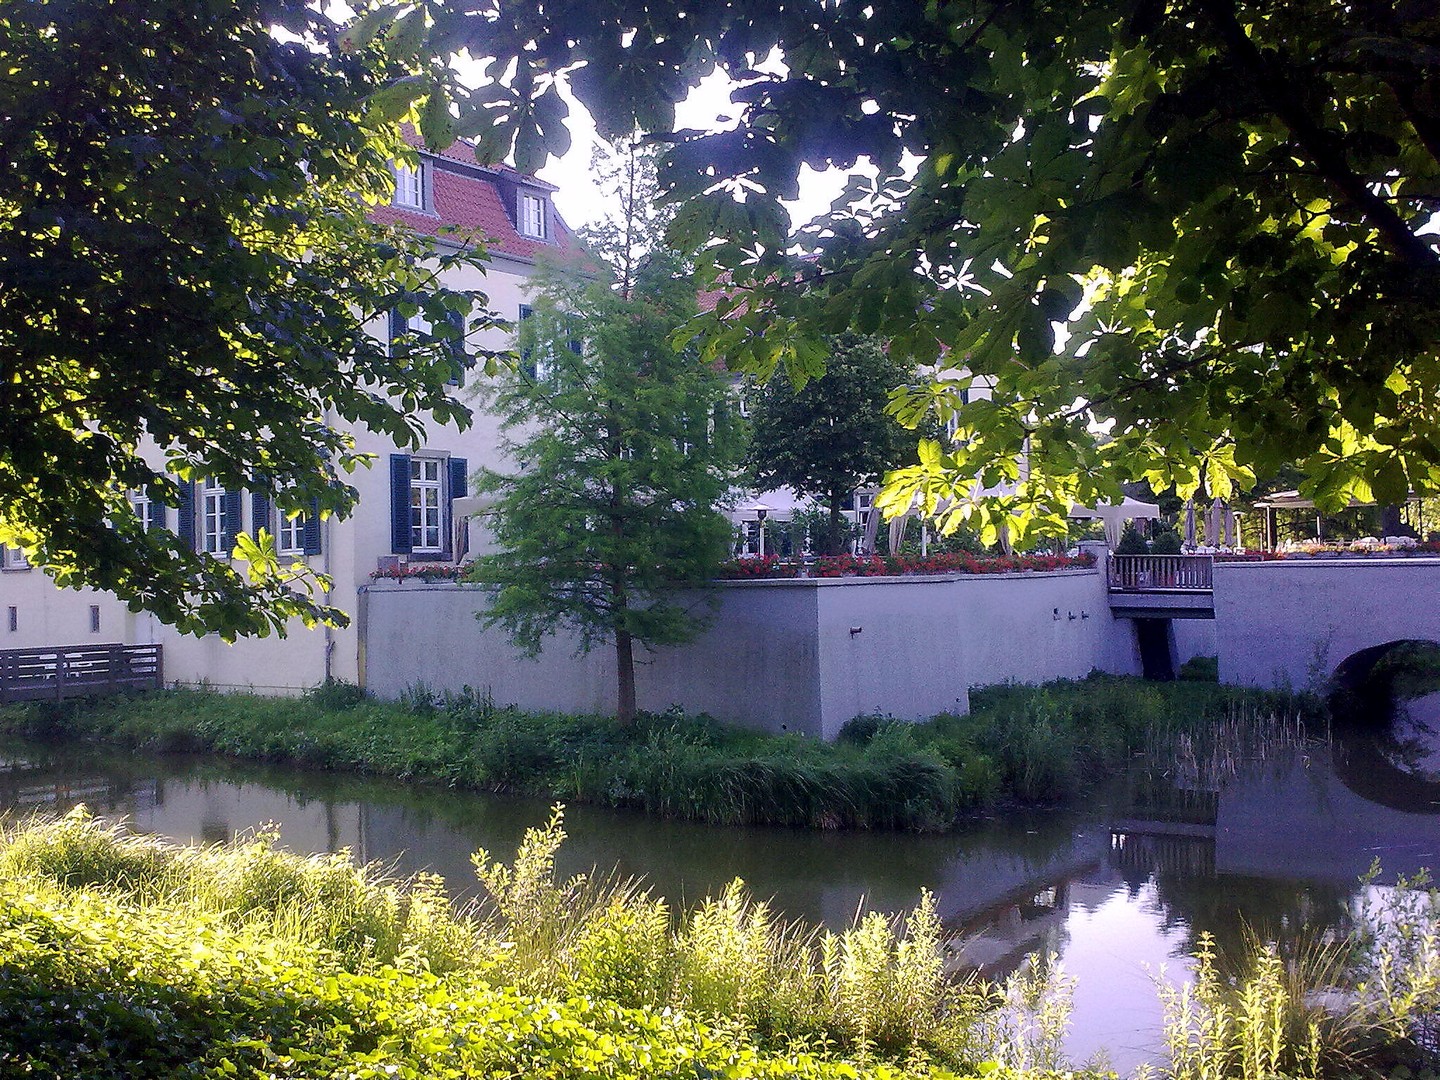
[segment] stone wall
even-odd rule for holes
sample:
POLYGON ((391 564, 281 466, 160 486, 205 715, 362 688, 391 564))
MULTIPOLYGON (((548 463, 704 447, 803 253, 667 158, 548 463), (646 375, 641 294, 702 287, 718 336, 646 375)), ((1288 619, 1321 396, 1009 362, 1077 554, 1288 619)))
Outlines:
POLYGON ((1267 562, 1217 562, 1214 569, 1215 624, 1221 681, 1231 684, 1319 689, 1343 660, 1362 649, 1400 639, 1440 640, 1440 558, 1289 559, 1267 562))
MULTIPOLYGON (((968 708, 968 687, 1007 681, 1040 682, 1061 677, 1082 677, 1094 669, 1126 674, 1139 671, 1132 632, 1110 616, 1101 575, 1094 570, 986 576, 815 579, 733 582, 721 586, 713 625, 692 644, 640 656, 636 691, 641 708, 660 711, 673 704, 726 721, 832 738, 849 718, 875 710, 908 720, 968 708)), ((474 616, 486 602, 486 591, 476 586, 381 582, 364 590, 359 616, 365 686, 375 695, 394 698, 419 681, 436 690, 457 690, 467 685, 524 708, 595 712, 614 708, 614 655, 607 647, 577 655, 575 638, 564 633, 549 639, 537 659, 519 657, 500 629, 484 630, 474 616)))

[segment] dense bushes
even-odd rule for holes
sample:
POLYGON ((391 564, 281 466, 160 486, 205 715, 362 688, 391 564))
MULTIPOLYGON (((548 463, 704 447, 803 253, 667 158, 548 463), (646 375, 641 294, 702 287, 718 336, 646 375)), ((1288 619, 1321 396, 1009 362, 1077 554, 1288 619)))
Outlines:
POLYGON ((764 905, 748 901, 739 882, 674 925, 664 902, 632 888, 553 878, 553 854, 562 837, 557 820, 528 834, 513 866, 475 858, 489 901, 474 917, 456 917, 427 880, 398 885, 335 858, 302 858, 276 850, 264 839, 235 848, 184 849, 106 829, 77 812, 62 821, 25 827, 0 841, 0 1073, 84 1077, 262 1076, 357 1077, 531 1076, 556 1078, 692 1076, 835 1078, 899 1076, 874 1061, 905 1062, 913 1075, 970 1064, 985 1028, 971 1023, 989 991, 952 984, 944 977, 934 906, 923 902, 900 936, 877 914, 838 936, 777 922, 764 905))
POLYGON ((1236 715, 1292 714, 1309 706, 1291 696, 1195 683, 1157 684, 1131 679, 1097 677, 1036 687, 1004 686, 972 691, 972 713, 913 725, 874 715, 853 720, 836 746, 794 735, 770 736, 676 713, 645 715, 628 728, 606 718, 524 713, 471 693, 445 698, 415 687, 402 704, 360 700, 342 687, 327 687, 301 700, 182 691, 56 707, 29 706, 0 709, 0 729, 19 734, 81 736, 154 751, 212 751, 244 758, 381 774, 488 790, 531 793, 723 824, 769 824, 829 828, 944 829, 964 812, 1005 798, 1048 802, 1074 797, 1090 782, 1115 774, 1155 732, 1196 731, 1236 715))
POLYGON ((1201 733, 1225 722, 1262 717, 1314 721, 1323 718, 1323 705, 1316 700, 1280 692, 1243 689, 1195 682, 1155 683, 1127 678, 1096 676, 1081 681, 1062 681, 1038 686, 1004 685, 971 689, 971 710, 966 716, 942 715, 925 724, 901 725, 870 716, 850 723, 842 733, 842 741, 867 744, 879 734, 909 742, 914 748, 936 754, 958 773, 969 777, 964 790, 982 790, 1027 801, 1059 801, 1077 796, 1087 782, 1115 775, 1125 767, 1135 752, 1178 733, 1201 733))

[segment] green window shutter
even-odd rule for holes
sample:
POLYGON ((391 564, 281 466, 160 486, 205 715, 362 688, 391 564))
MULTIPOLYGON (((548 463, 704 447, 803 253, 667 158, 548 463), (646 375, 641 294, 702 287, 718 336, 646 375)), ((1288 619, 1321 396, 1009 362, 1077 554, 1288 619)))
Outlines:
MULTIPOLYGON (((536 379, 538 371, 537 366, 529 348, 520 350, 520 370, 525 377, 532 381, 536 379)), ((530 305, 523 304, 519 305, 519 322, 523 322, 533 316, 533 309, 530 305)))
POLYGON ((448 464, 448 492, 444 525, 445 536, 442 542, 445 548, 445 557, 450 558, 463 554, 463 541, 461 551, 452 553, 451 549, 454 532, 454 521, 453 504, 455 499, 464 497, 467 493, 468 483, 468 464, 466 458, 450 457, 448 464))
POLYGON ((196 524, 196 484, 189 480, 180 480, 178 484, 180 496, 180 504, 178 509, 177 534, 182 542, 191 550, 196 550, 197 545, 196 524))
POLYGON ((322 531, 318 500, 312 498, 306 512, 302 527, 304 555, 310 555, 320 554, 322 549, 322 531))
POLYGON ((450 350, 456 364, 454 373, 446 384, 454 386, 461 386, 464 372, 469 366, 469 358, 465 340, 465 317, 458 312, 446 311, 446 320, 450 327, 453 335, 450 345, 450 350))
POLYGON ((410 464, 410 456, 403 454, 391 454, 390 459, 392 554, 409 554, 411 550, 410 464))
MULTIPOLYGON (((271 503, 267 493, 263 491, 251 491, 251 523, 252 531, 256 536, 262 528, 275 532, 271 520, 271 503)), ((255 481, 258 485, 262 481, 257 477, 255 481)))

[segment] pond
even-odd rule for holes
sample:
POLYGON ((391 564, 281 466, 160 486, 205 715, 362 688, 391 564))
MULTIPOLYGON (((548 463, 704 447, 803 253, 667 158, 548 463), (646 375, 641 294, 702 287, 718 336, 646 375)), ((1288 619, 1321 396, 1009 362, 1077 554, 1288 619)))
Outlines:
MULTIPOLYGON (((1343 932, 1362 876, 1377 858, 1387 878, 1440 864, 1440 785, 1421 782, 1409 791, 1410 805, 1372 799, 1378 756, 1341 739, 1296 747, 1212 786, 1191 784, 1179 814, 1137 809, 1132 786, 1078 809, 1007 811, 939 836, 708 827, 580 806, 568 808, 561 873, 598 868, 641 877, 677 904, 693 903, 738 876, 787 915, 842 927, 861 909, 903 911, 930 888, 948 927, 966 934, 956 962, 1001 976, 1035 953, 1055 953, 1077 982, 1068 1051, 1078 1061, 1101 1052, 1122 1073, 1157 1055, 1161 1018, 1153 983, 1162 967, 1183 978, 1184 957, 1202 930, 1238 947, 1247 926, 1263 934, 1343 932)), ((543 822, 550 810, 545 802, 183 757, 153 758, 50 744, 0 742, 0 802, 18 812, 60 812, 82 801, 99 814, 131 820, 135 828, 185 842, 222 842, 274 821, 285 846, 308 853, 349 849, 358 860, 383 862, 402 875, 424 869, 440 873, 458 897, 475 891, 469 855, 480 846, 503 858, 513 852, 525 828, 543 822)), ((1431 723, 1411 712, 1407 738, 1431 723)))

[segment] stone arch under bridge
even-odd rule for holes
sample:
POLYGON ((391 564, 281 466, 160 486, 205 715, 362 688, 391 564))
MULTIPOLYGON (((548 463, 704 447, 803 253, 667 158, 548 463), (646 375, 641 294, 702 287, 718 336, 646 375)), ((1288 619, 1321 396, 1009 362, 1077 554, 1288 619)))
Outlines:
MULTIPOLYGON (((1440 657, 1440 641, 1422 638, 1402 638, 1357 650, 1343 659, 1335 668, 1330 681, 1333 689, 1355 691, 1364 689, 1377 665, 1400 650, 1432 650, 1440 657)), ((1435 601, 1440 604, 1440 596, 1435 601)))

